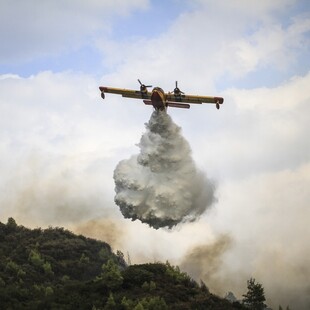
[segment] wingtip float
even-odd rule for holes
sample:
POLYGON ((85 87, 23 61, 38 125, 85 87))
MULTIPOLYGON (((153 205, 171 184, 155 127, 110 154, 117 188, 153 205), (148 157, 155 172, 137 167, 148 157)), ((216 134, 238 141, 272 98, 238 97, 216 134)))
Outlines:
POLYGON ((215 104, 217 109, 219 109, 221 104, 223 104, 224 100, 222 97, 203 96, 193 95, 187 95, 178 88, 178 82, 176 81, 175 87, 173 91, 168 93, 164 92, 162 88, 158 87, 154 87, 151 92, 147 90, 153 86, 149 85, 145 85, 138 79, 140 85, 140 89, 136 90, 116 88, 100 86, 99 89, 101 92, 101 96, 103 100, 105 97, 105 93, 119 94, 123 97, 138 99, 142 99, 146 105, 152 105, 155 110, 162 110, 167 111, 168 106, 172 107, 189 109, 191 104, 197 104, 208 103, 215 104))

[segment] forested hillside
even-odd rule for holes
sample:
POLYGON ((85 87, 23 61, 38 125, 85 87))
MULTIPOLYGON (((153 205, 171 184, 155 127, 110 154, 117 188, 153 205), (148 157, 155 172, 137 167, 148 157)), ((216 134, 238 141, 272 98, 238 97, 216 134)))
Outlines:
POLYGON ((108 243, 76 235, 62 228, 30 229, 17 225, 14 219, 10 218, 6 224, 0 223, 0 309, 144 309, 244 309, 238 302, 233 304, 210 293, 204 282, 199 285, 186 274, 168 263, 159 263, 136 265, 127 265, 121 252, 113 253, 108 243))

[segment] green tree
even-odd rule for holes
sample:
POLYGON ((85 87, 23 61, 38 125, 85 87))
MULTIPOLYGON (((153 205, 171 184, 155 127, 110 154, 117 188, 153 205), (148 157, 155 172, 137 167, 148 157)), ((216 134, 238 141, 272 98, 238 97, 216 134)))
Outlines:
POLYGON ((49 296, 53 295, 54 291, 52 287, 48 286, 45 288, 45 296, 49 296))
POLYGON ((20 268, 17 273, 18 278, 21 278, 26 276, 26 272, 24 271, 20 268))
POLYGON ((13 231, 15 231, 18 226, 15 220, 13 219, 15 218, 9 217, 7 223, 7 227, 10 232, 13 231))
POLYGON ((46 275, 54 276, 52 275, 54 275, 54 271, 53 273, 51 265, 49 262, 45 262, 43 265, 43 269, 46 275))
POLYGON ((101 249, 98 254, 101 260, 106 261, 111 258, 111 254, 107 248, 101 248, 101 249))
POLYGON ((87 256, 83 253, 80 258, 79 262, 81 263, 79 264, 88 264, 90 260, 88 256, 87 256))
POLYGON ((141 286, 144 291, 149 291, 150 285, 149 287, 149 283, 145 281, 142 285, 143 286, 141 286))
POLYGON ((209 294, 209 292, 210 294, 209 289, 206 285, 201 279, 200 282, 200 287, 202 291, 209 294))
POLYGON ((33 286, 33 290, 37 293, 41 294, 43 291, 45 294, 45 287, 42 285, 34 284, 33 286))
POLYGON ((150 281, 150 282, 145 281, 142 285, 141 288, 145 291, 152 291, 156 289, 156 283, 154 281, 150 281))
POLYGON ((184 272, 181 272, 179 266, 172 266, 167 260, 166 265, 166 274, 172 278, 173 278, 175 282, 179 284, 180 283, 187 282, 191 280, 189 276, 184 272))
POLYGON ((265 298, 264 293, 264 289, 260 283, 255 283, 255 279, 251 277, 251 279, 247 281, 247 286, 248 290, 246 294, 242 295, 244 297, 242 301, 243 301, 244 305, 250 309, 257 310, 261 310, 265 308, 267 306, 264 304, 265 298))
POLYGON ((126 297, 125 295, 122 299, 121 304, 124 309, 128 310, 133 309, 133 304, 134 304, 132 300, 126 298, 126 297))
POLYGON ((115 309, 116 305, 113 294, 111 292, 108 298, 107 302, 104 307, 104 310, 108 310, 112 309, 111 310, 115 309))
POLYGON ((156 289, 156 283, 154 281, 150 281, 149 287, 150 291, 152 291, 156 289))
POLYGON ((142 307, 143 305, 144 309, 153 310, 164 310, 168 309, 168 307, 164 299, 160 297, 156 296, 154 297, 145 298, 141 301, 142 307))
POLYGON ((67 275, 63 275, 65 276, 62 276, 61 281, 64 283, 68 282, 70 279, 71 278, 67 275))
POLYGON ((41 255, 37 249, 33 249, 35 250, 31 250, 29 254, 28 259, 34 266, 39 267, 43 266, 44 262, 44 261, 41 257, 41 255))
POLYGON ((12 274, 17 275, 20 269, 19 265, 14 262, 11 260, 9 260, 7 264, 6 263, 6 267, 5 270, 12 274))
POLYGON ((126 266, 126 263, 123 252, 119 250, 117 250, 116 256, 119 263, 120 264, 124 266, 126 266))
POLYGON ((134 310, 144 310, 145 309, 142 304, 143 303, 139 302, 138 303, 134 308, 134 310))
POLYGON ((115 289, 119 288, 122 284, 123 282, 123 278, 120 271, 118 267, 112 259, 109 259, 107 263, 102 266, 102 272, 100 277, 99 278, 107 287, 111 289, 115 289))

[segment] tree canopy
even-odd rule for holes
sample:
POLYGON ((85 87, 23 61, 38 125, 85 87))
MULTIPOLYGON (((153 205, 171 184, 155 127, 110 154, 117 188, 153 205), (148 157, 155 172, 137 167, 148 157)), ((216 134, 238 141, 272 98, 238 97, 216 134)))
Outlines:
POLYGON ((74 234, 60 227, 43 229, 39 228, 30 229, 17 225, 14 219, 10 218, 7 224, 0 223, 0 309, 98 309, 148 309, 152 310, 163 309, 243 309, 242 304, 233 304, 209 292, 205 286, 199 285, 178 267, 172 266, 169 262, 165 263, 142 264, 129 266, 125 263, 124 256, 120 251, 113 253, 109 244, 101 241, 74 234))

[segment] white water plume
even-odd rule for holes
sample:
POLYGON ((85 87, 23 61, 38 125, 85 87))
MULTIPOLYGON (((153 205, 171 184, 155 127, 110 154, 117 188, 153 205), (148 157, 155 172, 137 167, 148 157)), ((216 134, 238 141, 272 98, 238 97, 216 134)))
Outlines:
POLYGON ((146 132, 142 135, 139 145, 140 153, 120 162, 114 171, 115 189, 116 193, 115 200, 125 218, 138 219, 142 222, 148 224, 154 228, 167 227, 171 228, 181 222, 196 220, 215 200, 213 185, 202 172, 198 171, 191 156, 191 150, 188 143, 181 134, 181 128, 175 124, 167 113, 159 111, 154 111, 148 123, 145 124, 146 132))

